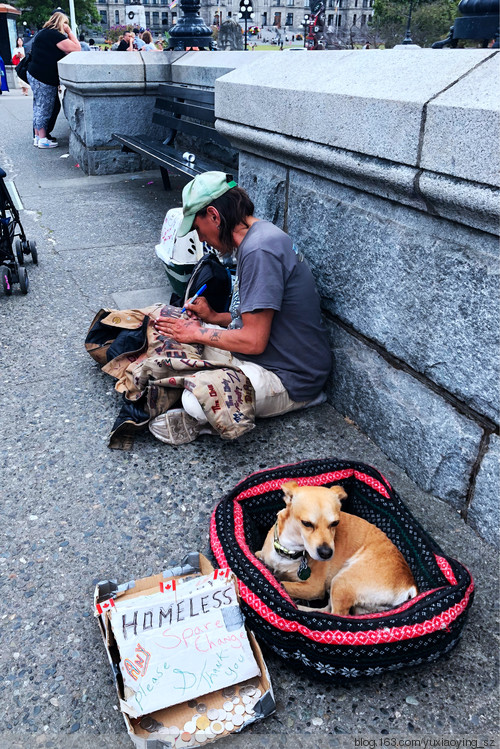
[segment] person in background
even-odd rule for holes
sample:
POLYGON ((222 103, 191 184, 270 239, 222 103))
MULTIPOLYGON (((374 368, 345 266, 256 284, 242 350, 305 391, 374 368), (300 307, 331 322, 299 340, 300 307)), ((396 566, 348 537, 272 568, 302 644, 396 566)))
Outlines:
MULTIPOLYGON (((21 60, 25 57, 25 52, 22 38, 18 37, 16 44, 17 44, 12 59, 12 65, 17 66, 21 60)), ((15 75, 16 87, 21 88, 24 96, 28 96, 28 84, 21 79, 15 75)))
POLYGON ((142 35, 142 40, 144 43, 140 51, 145 51, 156 50, 156 46, 153 42, 152 36, 150 32, 146 30, 142 35))
POLYGON ((135 51, 134 43, 135 37, 134 32, 128 31, 124 33, 123 38, 120 42, 115 51, 135 51))
POLYGON ((68 16, 59 11, 55 11, 34 39, 31 48, 31 57, 28 67, 28 81, 33 92, 33 112, 34 146, 42 149, 47 148, 57 147, 57 141, 51 140, 46 136, 50 133, 51 118, 54 122, 54 110, 58 96, 59 77, 57 65, 58 61, 73 51, 81 51, 80 43, 70 28, 68 16))
POLYGON ((156 42, 156 46, 157 50, 162 51, 164 50, 163 41, 164 40, 159 40, 156 42))
POLYGON ((134 46, 136 50, 141 51, 145 45, 145 43, 143 40, 143 35, 144 29, 133 29, 133 34, 134 32, 135 36, 134 46))
POLYGON ((7 81, 6 70, 4 62, 0 56, 0 96, 4 91, 8 92, 9 90, 7 81))
POLYGON ((81 46, 81 50, 84 51, 90 51, 90 46, 85 40, 84 34, 83 33, 79 35, 79 41, 81 46))

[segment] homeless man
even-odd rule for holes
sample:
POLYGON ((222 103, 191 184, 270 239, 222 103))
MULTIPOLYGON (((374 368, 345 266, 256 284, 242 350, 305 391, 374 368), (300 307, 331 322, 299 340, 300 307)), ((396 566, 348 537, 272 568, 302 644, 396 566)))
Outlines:
MULTIPOLYGON (((320 301, 310 269, 304 259, 295 249, 289 236, 269 222, 255 217, 253 203, 245 191, 237 186, 229 174, 213 171, 198 176, 183 189, 183 218, 177 233, 180 238, 195 229, 201 239, 224 255, 236 252, 237 276, 229 313, 216 313, 202 295, 186 305, 188 317, 161 317, 154 322, 157 332, 184 344, 204 344, 204 358, 239 368, 246 375, 255 392, 255 416, 268 417, 323 402, 325 397, 322 391, 331 367, 331 355, 327 337, 321 322, 320 301)), ((198 401, 190 390, 183 389, 182 408, 171 409, 153 419, 149 425, 150 431, 160 440, 171 443, 173 435, 183 435, 179 442, 192 440, 202 433, 213 432, 198 401)))

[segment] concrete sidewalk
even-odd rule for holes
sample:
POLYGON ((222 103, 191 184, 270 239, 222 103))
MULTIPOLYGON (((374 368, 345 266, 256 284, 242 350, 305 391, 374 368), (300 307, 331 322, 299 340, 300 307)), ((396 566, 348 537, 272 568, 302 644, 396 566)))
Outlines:
POLYGON ((169 300, 164 271, 154 252, 166 209, 179 204, 183 180, 173 178, 174 191, 164 192, 159 172, 87 178, 67 154, 68 130, 62 114, 55 131, 61 147, 45 151, 32 148, 30 100, 15 92, 0 99, 0 163, 16 186, 24 206, 22 220, 28 238, 38 241, 39 267, 27 263, 31 284, 29 295, 0 296, 0 357, 2 364, 2 553, 3 592, 0 747, 112 748, 132 746, 124 727, 108 663, 91 607, 95 581, 115 577, 119 582, 155 573, 193 549, 209 554, 208 533, 211 510, 219 498, 245 475, 268 466, 327 456, 360 460, 379 468, 442 547, 470 568, 478 591, 461 643, 447 658, 409 673, 394 673, 344 687, 330 686, 302 679, 278 658, 267 656, 277 702, 277 714, 222 744, 228 747, 360 747, 360 736, 377 743, 362 746, 399 746, 387 737, 410 740, 459 736, 483 740, 496 736, 498 711, 497 694, 498 610, 497 557, 449 506, 422 492, 355 427, 329 406, 258 423, 257 428, 233 444, 206 436, 187 446, 168 447, 144 432, 129 453, 108 450, 106 440, 121 403, 110 379, 102 373, 82 348, 86 330, 98 308, 169 300))

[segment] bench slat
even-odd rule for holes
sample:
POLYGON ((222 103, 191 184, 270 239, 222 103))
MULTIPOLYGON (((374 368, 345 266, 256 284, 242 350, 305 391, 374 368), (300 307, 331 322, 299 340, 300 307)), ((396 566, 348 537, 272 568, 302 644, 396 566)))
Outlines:
POLYGON ((208 90, 192 88, 187 86, 183 86, 178 84, 173 84, 161 83, 158 88, 158 94, 160 98, 181 98, 187 101, 209 104, 213 106, 215 102, 215 92, 208 90))
POLYGON ((156 99, 155 107, 160 110, 167 111, 208 122, 215 123, 215 116, 214 109, 175 101, 160 99, 156 99))
MULTIPOLYGON (((160 164, 164 168, 170 167, 191 177, 194 177, 203 172, 214 170, 214 164, 205 161, 196 157, 196 162, 188 162, 183 160, 176 149, 165 145, 158 141, 151 141, 148 136, 130 136, 117 134, 113 134, 114 138, 133 150, 144 155, 160 164)), ((222 171, 226 171, 226 167, 222 166, 218 168, 222 171)))
POLYGON ((152 119, 153 123, 190 135, 201 138, 205 138, 224 146, 230 146, 230 142, 213 128, 200 124, 190 122, 163 114, 154 112, 152 119))

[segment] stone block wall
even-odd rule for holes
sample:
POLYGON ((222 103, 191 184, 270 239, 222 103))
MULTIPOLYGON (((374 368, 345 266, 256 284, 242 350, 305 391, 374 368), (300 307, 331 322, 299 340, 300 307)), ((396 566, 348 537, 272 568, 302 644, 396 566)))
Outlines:
POLYGON ((449 502, 489 541, 498 543, 500 317, 498 240, 499 196, 499 105, 495 95, 500 55, 488 50, 404 50, 276 54, 221 77, 216 83, 217 126, 240 150, 240 182, 256 200, 256 214, 282 225, 307 257, 317 280, 334 353, 334 366, 328 389, 329 401, 363 430, 424 489, 449 502))

